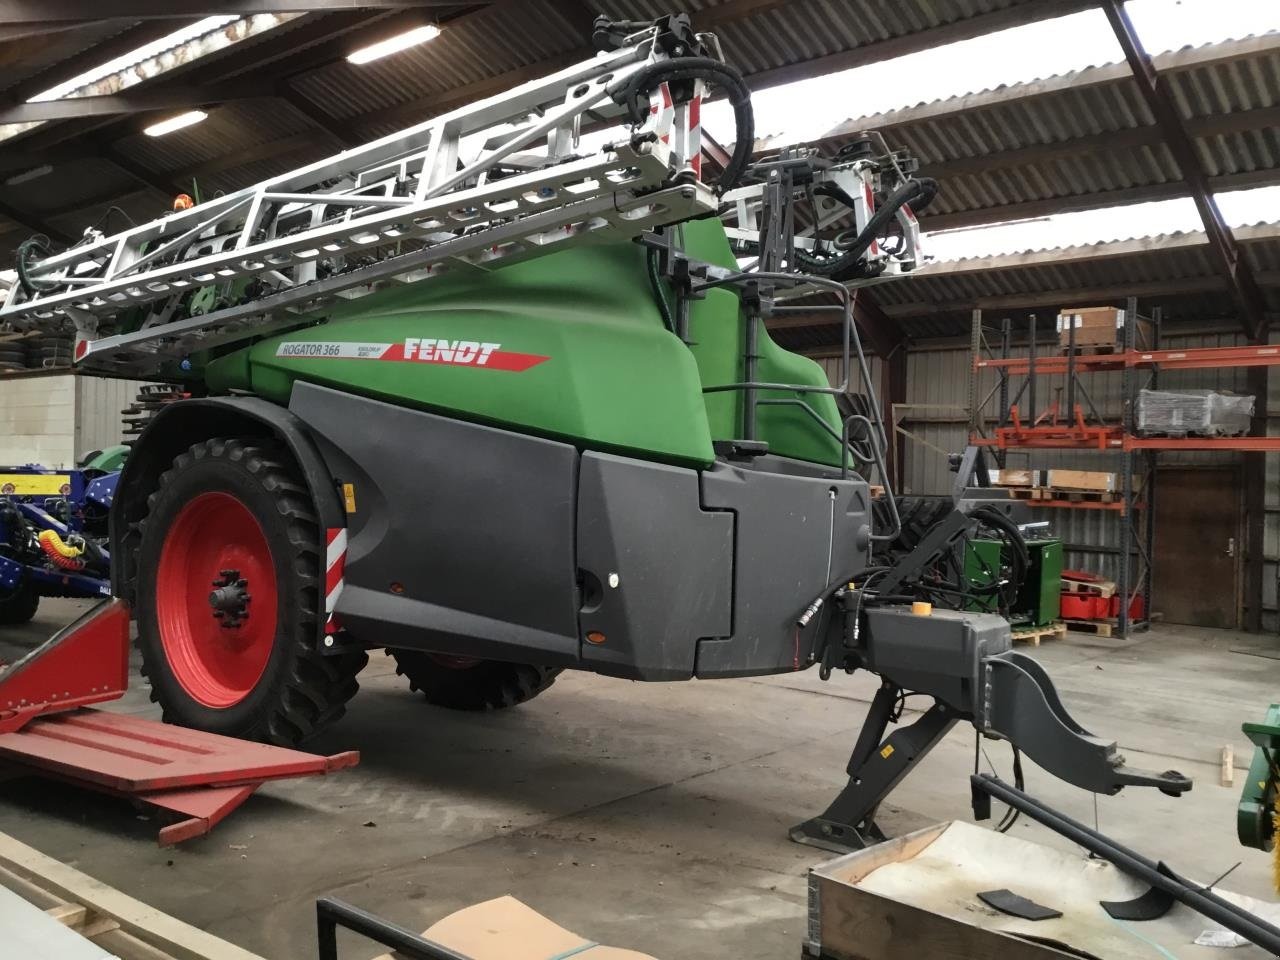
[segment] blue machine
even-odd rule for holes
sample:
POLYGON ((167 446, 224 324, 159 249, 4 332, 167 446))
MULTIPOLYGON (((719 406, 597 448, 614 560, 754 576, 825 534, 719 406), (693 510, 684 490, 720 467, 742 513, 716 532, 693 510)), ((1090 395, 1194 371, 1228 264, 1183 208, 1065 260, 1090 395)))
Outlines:
POLYGON ((97 598, 110 596, 109 557, 107 550, 107 518, 120 474, 89 470, 51 470, 35 465, 0 469, 0 626, 24 623, 33 617, 43 596, 97 598))

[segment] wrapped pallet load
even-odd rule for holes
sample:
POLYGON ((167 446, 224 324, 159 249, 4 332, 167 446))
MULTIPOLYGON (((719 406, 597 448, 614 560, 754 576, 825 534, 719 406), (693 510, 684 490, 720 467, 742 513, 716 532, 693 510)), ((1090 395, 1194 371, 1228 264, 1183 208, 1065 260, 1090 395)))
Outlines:
POLYGON ((1248 432, 1254 410, 1254 397, 1210 390, 1152 390, 1142 389, 1139 396, 1137 411, 1137 430, 1143 436, 1161 435, 1174 436, 1198 435, 1205 436, 1238 436, 1248 432))

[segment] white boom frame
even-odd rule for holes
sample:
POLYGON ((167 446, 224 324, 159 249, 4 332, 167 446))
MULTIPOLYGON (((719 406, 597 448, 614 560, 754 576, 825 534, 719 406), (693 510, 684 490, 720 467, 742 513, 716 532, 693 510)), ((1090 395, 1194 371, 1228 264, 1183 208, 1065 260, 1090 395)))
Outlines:
POLYGON ((649 115, 637 129, 621 125, 625 113, 611 95, 637 73, 666 58, 649 29, 628 38, 628 45, 504 93, 272 179, 114 235, 92 235, 75 248, 29 265, 28 274, 48 291, 29 294, 16 283, 0 309, 0 320, 37 327, 72 320, 78 333, 77 362, 124 375, 157 373, 195 349, 266 332, 338 297, 362 296, 377 288, 374 282, 422 280, 459 264, 484 269, 495 260, 538 256, 577 241, 631 238, 656 227, 716 210, 716 198, 701 182, 699 108, 705 88, 697 81, 691 102, 675 104, 665 83, 650 94, 649 115), (172 319, 180 296, 193 290, 250 276, 263 285, 250 301, 196 316, 172 319), (576 152, 582 118, 620 124, 618 141, 583 155, 576 152), (99 338, 99 323, 136 307, 146 307, 151 314, 138 332, 99 338))

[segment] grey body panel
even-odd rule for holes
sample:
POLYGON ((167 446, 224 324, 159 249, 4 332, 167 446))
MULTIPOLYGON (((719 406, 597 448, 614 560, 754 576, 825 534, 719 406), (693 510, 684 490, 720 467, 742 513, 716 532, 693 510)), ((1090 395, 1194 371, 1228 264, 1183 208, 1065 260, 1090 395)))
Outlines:
POLYGON ((584 603, 579 621, 584 636, 594 631, 606 636, 604 643, 583 642, 583 663, 596 671, 647 680, 689 679, 693 674, 699 638, 727 636, 731 630, 734 518, 729 512, 705 512, 699 502, 699 472, 598 453, 584 453, 581 459, 577 529, 578 564, 584 575, 584 603), (617 574, 617 587, 610 586, 610 574, 617 574))
MULTIPOLYGON (((733 511, 735 522, 733 633, 723 638, 699 642, 696 673, 701 678, 766 674, 796 669, 797 651, 796 620, 806 606, 826 588, 830 579, 861 574, 869 562, 870 502, 868 485, 860 479, 843 480, 748 468, 742 465, 718 463, 701 475, 703 508, 733 511)), ((799 664, 807 664, 810 640, 820 634, 822 623, 814 623, 800 640, 799 664)))
POLYGON ((578 658, 577 597, 573 539, 577 452, 571 445, 478 425, 299 382, 294 388, 289 408, 313 430, 336 481, 354 483, 357 510, 349 516, 346 583, 335 610, 355 637, 367 643, 547 664, 571 664, 578 658))
POLYGON ((1011 651, 1012 643, 1008 621, 995 614, 937 610, 928 615, 915 615, 907 606, 882 606, 865 609, 866 668, 906 689, 931 695, 961 714, 982 715, 983 659, 1011 651))
MULTIPOLYGON (((829 570, 839 577, 859 575, 869 560, 869 489, 865 481, 831 478, 830 469, 760 457, 759 464, 716 464, 704 472, 591 451, 581 453, 572 445, 450 418, 300 382, 295 385, 289 409, 308 429, 335 483, 354 483, 357 510, 349 516, 345 584, 335 612, 354 638, 367 644, 587 669, 635 679, 664 680, 765 674, 797 669, 796 617, 827 586, 829 570)), ((824 625, 814 624, 801 638, 801 666, 824 625)))

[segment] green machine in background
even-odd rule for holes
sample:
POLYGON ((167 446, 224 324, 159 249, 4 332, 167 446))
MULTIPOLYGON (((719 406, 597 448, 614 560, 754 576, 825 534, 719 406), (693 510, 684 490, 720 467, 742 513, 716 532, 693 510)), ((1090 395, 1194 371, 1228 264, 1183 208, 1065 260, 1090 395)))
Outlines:
MULTIPOLYGON (((1010 622, 1016 625, 1044 626, 1059 618, 1063 561, 1063 546, 1060 540, 1047 538, 1026 540, 1029 560, 1027 575, 1009 611, 1010 622)), ((1006 544, 1000 540, 976 539, 969 541, 965 554, 965 575, 969 582, 976 585, 988 584, 1003 565, 1002 552, 1006 544)), ((969 609, 998 612, 996 597, 971 599, 969 609)))
MULTIPOLYGON (((1274 852, 1277 811, 1277 788, 1280 777, 1277 767, 1277 756, 1280 752, 1280 704, 1273 704, 1268 708, 1263 723, 1245 722, 1241 729, 1256 747, 1242 791, 1237 812, 1237 832, 1241 845, 1274 852)), ((1278 889, 1280 889, 1280 854, 1277 854, 1276 874, 1278 889)))

